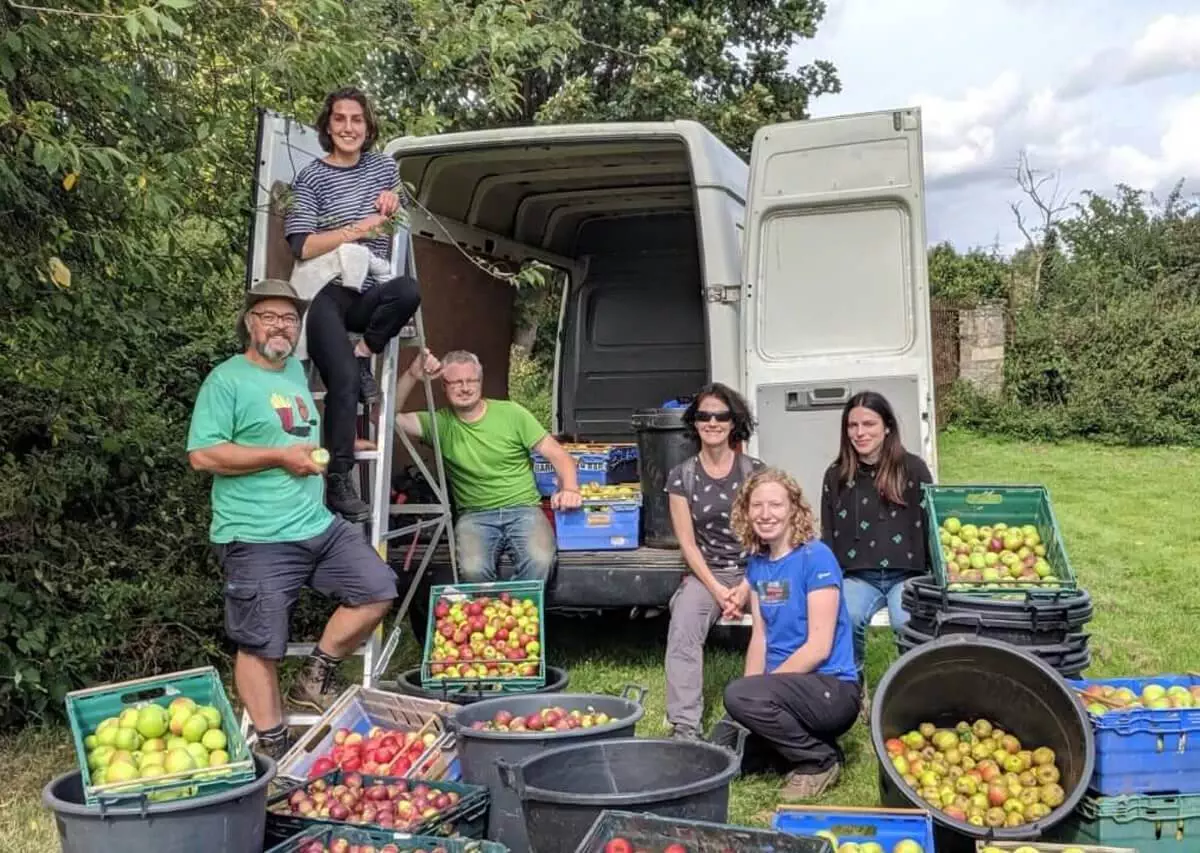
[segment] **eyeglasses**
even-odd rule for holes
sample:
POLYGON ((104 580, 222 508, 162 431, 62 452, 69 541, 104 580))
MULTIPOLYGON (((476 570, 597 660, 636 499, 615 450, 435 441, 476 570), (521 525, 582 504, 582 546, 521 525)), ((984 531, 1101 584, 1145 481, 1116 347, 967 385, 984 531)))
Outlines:
POLYGON ((461 388, 472 387, 480 384, 482 379, 476 378, 469 378, 471 379, 448 380, 444 380, 444 384, 449 388, 461 388))
POLYGON ((274 312, 249 312, 254 316, 258 318, 263 324, 270 326, 280 325, 291 328, 298 327, 301 318, 296 314, 278 314, 274 312))
POLYGON ((727 423, 733 420, 733 415, 730 410, 726 410, 718 412, 713 412, 700 410, 695 413, 695 420, 702 423, 711 421, 715 421, 719 423, 727 423))

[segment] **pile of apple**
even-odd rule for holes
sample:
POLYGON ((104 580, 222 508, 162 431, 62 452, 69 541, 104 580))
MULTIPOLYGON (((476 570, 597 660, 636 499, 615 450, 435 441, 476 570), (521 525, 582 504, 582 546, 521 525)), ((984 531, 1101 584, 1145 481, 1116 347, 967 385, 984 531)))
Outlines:
POLYGON ((569 711, 559 706, 551 706, 522 716, 503 709, 495 713, 491 720, 473 722, 471 729, 476 730, 525 734, 530 733, 539 733, 549 730, 564 731, 605 725, 613 720, 610 716, 589 706, 584 712, 577 709, 569 711))
POLYGON ((616 837, 606 843, 603 849, 603 853, 690 853, 686 847, 679 843, 673 843, 660 850, 658 848, 652 849, 644 845, 635 846, 628 840, 622 837, 616 837))
MULTIPOLYGON (((981 849, 978 853, 1043 853, 1038 847, 1030 845, 1021 845, 1021 846, 1004 849, 994 846, 987 846, 981 849)), ((1083 847, 1071 846, 1070 847, 1058 848, 1058 853, 1086 853, 1083 847)))
MULTIPOLYGON (((830 841, 836 853, 889 853, 882 845, 876 842, 860 842, 850 841, 840 842, 835 834, 827 830, 815 832, 815 837, 821 837, 830 841)), ((923 846, 913 839, 903 839, 892 846, 890 853, 925 853, 923 846)))
POLYGON ((405 776, 414 766, 425 751, 436 743, 437 735, 431 732, 423 734, 411 731, 390 730, 377 726, 372 726, 366 736, 343 727, 336 730, 333 736, 333 745, 328 752, 318 757, 309 769, 308 778, 315 779, 337 769, 349 772, 359 771, 374 776, 405 776))
POLYGON ((1178 685, 1166 686, 1154 683, 1146 683, 1139 694, 1126 687, 1116 688, 1110 685, 1092 684, 1083 690, 1080 699, 1088 712, 1097 716, 1137 709, 1177 709, 1200 708, 1200 684, 1189 688, 1178 685))
MULTIPOLYGON (((353 843, 346 839, 335 836, 327 842, 316 840, 302 842, 296 849, 296 853, 402 853, 401 848, 392 842, 378 847, 370 843, 362 844, 353 843)), ((430 848, 404 848, 403 853, 448 853, 447 848, 441 845, 430 848)))
POLYGON ((459 803, 460 797, 457 792, 437 790, 424 783, 409 783, 403 780, 391 780, 386 784, 379 781, 366 784, 360 773, 347 773, 339 784, 331 784, 323 779, 315 779, 271 807, 272 812, 306 818, 318 818, 414 833, 421 824, 440 818, 459 803))
POLYGON ((963 524, 957 517, 949 517, 939 527, 939 538, 948 574, 948 589, 955 590, 980 585, 1013 588, 1036 584, 1044 588, 1058 588, 1060 581, 1046 557, 1046 547, 1036 526, 1031 524, 1010 526, 1003 522, 990 525, 963 524))
POLYGON ((1025 748, 1017 738, 983 718, 972 723, 960 722, 952 729, 938 728, 931 723, 922 723, 918 729, 888 740, 885 745, 893 766, 907 784, 922 800, 951 818, 981 827, 1016 827, 1043 817, 1062 804, 1065 798, 1054 751, 1044 746, 1031 750, 1025 748))
POLYGON ((105 719, 84 740, 91 783, 95 786, 117 783, 152 782, 159 777, 204 768, 217 768, 229 763, 228 738, 222 728, 222 718, 218 709, 210 705, 200 706, 190 698, 178 697, 167 706, 146 703, 124 709, 119 716, 105 719))
POLYGON ((529 677, 538 675, 541 647, 541 627, 536 603, 530 599, 516 599, 506 591, 496 597, 482 596, 452 600, 442 597, 434 605, 434 630, 430 669, 433 678, 482 678, 529 677))

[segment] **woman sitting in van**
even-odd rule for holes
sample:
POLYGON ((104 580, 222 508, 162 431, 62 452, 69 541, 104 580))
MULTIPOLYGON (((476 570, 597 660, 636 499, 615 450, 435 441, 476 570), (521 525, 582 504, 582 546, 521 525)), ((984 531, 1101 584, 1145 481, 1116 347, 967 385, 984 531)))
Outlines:
POLYGON ((749 555, 747 575, 753 624, 743 677, 727 684, 723 698, 728 717, 749 731, 745 755, 765 754, 769 764, 789 773, 780 798, 791 802, 818 797, 837 782, 845 758, 836 739, 851 728, 859 709, 859 690, 853 656, 852 630, 842 591, 842 574, 833 553, 817 536, 813 513, 794 478, 779 470, 770 468, 753 476, 738 495, 733 512, 733 527, 749 555))
POLYGON ((907 579, 928 570, 921 484, 933 481, 929 468, 921 458, 907 451, 901 441, 898 422, 888 400, 876 392, 867 391, 854 395, 843 409, 839 458, 825 472, 821 508, 822 538, 836 556, 845 575, 844 594, 854 629, 855 662, 863 692, 862 703, 865 712, 869 702, 863 669, 867 629, 874 614, 887 606, 891 627, 896 631, 909 619, 901 604, 902 586, 907 579))
POLYGON ((749 589, 745 582, 743 549, 731 527, 732 506, 739 489, 754 472, 765 467, 762 462, 741 452, 741 446, 752 435, 753 423, 747 404, 739 394, 719 382, 702 387, 684 413, 683 421, 699 441, 699 452, 671 470, 665 480, 673 529, 689 571, 669 602, 670 620, 665 666, 667 687, 667 717, 676 738, 699 738, 703 704, 703 649, 709 630, 720 617, 740 618, 747 604, 749 589))

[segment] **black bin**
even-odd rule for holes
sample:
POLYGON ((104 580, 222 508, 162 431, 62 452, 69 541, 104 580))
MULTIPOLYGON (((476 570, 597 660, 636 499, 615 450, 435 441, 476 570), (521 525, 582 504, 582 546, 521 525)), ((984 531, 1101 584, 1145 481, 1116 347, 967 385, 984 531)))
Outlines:
POLYGON ((643 532, 642 543, 647 547, 665 549, 677 549, 679 545, 672 528, 669 511, 668 497, 665 491, 667 475, 673 467, 699 452, 699 444, 694 434, 683 421, 684 408, 654 408, 637 410, 633 413, 631 421, 637 437, 639 473, 643 501, 641 515, 643 532))
POLYGON ((1095 747, 1093 732, 1087 713, 1066 681, 1048 663, 1012 644, 964 635, 951 635, 923 644, 895 660, 874 691, 871 713, 871 741, 880 762, 881 803, 888 806, 926 809, 927 805, 904 781, 887 754, 885 742, 917 727, 922 721, 952 728, 957 721, 984 718, 995 722, 1027 744, 1049 747, 1055 751, 1065 797, 1062 803, 1042 819, 1017 827, 992 829, 957 820, 936 809, 928 809, 934 820, 936 845, 939 853, 973 853, 976 840, 1021 841, 1034 840, 1069 815, 1086 791, 1094 769, 1095 747))

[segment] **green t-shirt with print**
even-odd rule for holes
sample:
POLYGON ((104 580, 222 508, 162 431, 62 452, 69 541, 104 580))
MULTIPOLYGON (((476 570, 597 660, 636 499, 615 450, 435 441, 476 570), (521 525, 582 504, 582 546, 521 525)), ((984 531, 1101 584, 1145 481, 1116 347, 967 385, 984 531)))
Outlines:
MULTIPOLYGON (((548 433, 527 409, 512 401, 487 399, 484 417, 473 423, 463 422, 451 409, 443 408, 436 411, 439 440, 454 494, 454 500, 458 510, 473 511, 539 505, 541 498, 535 482, 530 452, 548 433)), ((432 444, 429 412, 418 412, 423 441, 432 444)))
MULTIPOLYGON (((298 443, 320 444, 320 419, 299 360, 289 357, 280 371, 256 365, 244 355, 236 355, 219 364, 203 381, 193 411, 187 443, 188 452, 225 443, 254 447, 284 447, 298 443)), ((233 476, 215 474, 211 492, 212 518, 209 537, 214 543, 245 542, 296 542, 325 533, 334 518, 324 503, 324 479, 317 475, 298 477, 279 467, 233 476)))

